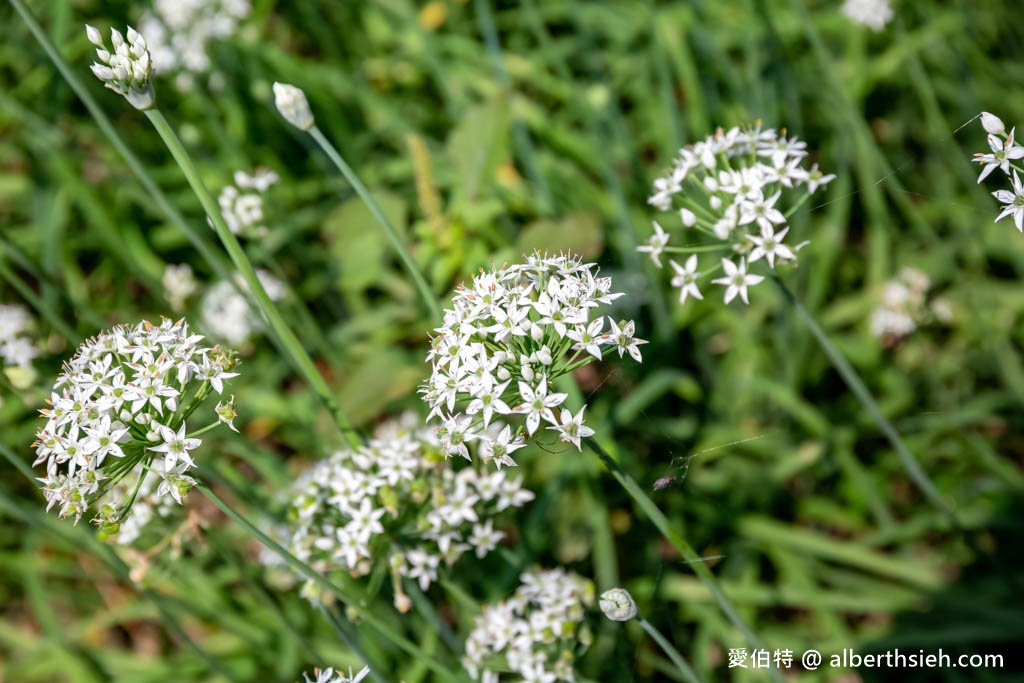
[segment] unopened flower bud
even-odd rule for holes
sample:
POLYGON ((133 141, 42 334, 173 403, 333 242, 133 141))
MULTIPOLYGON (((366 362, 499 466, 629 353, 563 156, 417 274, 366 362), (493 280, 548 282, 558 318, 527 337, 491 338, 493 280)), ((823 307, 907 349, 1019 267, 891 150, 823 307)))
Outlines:
POLYGON ((997 135, 1001 134, 1005 132, 1005 128, 1004 124, 1000 118, 988 112, 981 112, 981 120, 984 130, 990 134, 997 135))
POLYGON ((685 227, 693 227, 696 222, 696 215, 691 210, 684 208, 680 210, 680 215, 682 222, 685 227))
POLYGON ((276 82, 272 85, 275 98, 275 106, 284 119, 294 126, 304 131, 309 131, 314 125, 314 118, 307 99, 303 91, 291 85, 276 82))
POLYGON ((602 594, 599 600, 599 606, 605 616, 614 621, 627 621, 636 617, 638 612, 636 604, 629 592, 622 588, 613 588, 602 594))

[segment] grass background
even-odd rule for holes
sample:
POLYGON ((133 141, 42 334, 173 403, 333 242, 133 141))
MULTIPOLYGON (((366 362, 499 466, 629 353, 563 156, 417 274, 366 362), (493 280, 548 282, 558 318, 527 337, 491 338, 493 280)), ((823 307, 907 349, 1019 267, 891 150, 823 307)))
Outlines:
MULTIPOLYGON (((593 426, 720 577, 723 587, 770 649, 900 649, 1008 655, 1023 636, 1021 539, 1024 368, 1021 364, 1024 238, 1006 222, 994 225, 996 180, 978 186, 969 154, 986 149, 978 111, 1024 121, 1024 33, 1010 2, 900 2, 891 26, 879 34, 849 24, 835 2, 745 0, 678 2, 269 2, 257 0, 237 36, 210 46, 216 74, 187 94, 158 79, 158 102, 193 154, 208 186, 218 192, 235 170, 267 165, 283 177, 268 199, 270 236, 247 244, 251 260, 277 272, 292 289, 284 312, 316 358, 349 418, 367 434, 384 415, 416 409, 431 322, 385 240, 322 154, 273 112, 270 84, 278 79, 306 89, 318 121, 405 233, 439 295, 478 269, 534 249, 571 248, 599 262, 621 292, 616 315, 634 318, 647 344, 643 366, 607 361, 578 375, 593 426), (756 118, 801 136, 835 182, 797 212, 793 231, 811 242, 788 283, 858 370, 966 528, 958 533, 913 487, 892 450, 780 295, 767 283, 751 290, 752 306, 722 306, 717 290, 680 308, 666 280, 634 247, 649 235, 648 187, 681 145, 756 118), (883 284, 905 265, 922 269, 955 310, 951 325, 926 327, 891 348, 869 335, 868 320, 883 284)), ((125 562, 91 539, 91 528, 47 517, 31 483, 4 461, 0 496, 0 681, 291 681, 314 665, 356 664, 326 623, 297 596, 267 584, 254 544, 196 495, 187 508, 207 529, 178 559, 155 554, 142 592, 127 581, 125 562)), ((6 398, 0 416, 1 448, 25 463, 49 383, 79 340, 115 323, 172 314, 158 282, 166 263, 189 263, 207 285, 216 273, 138 181, 9 5, 0 6, 0 297, 35 307, 50 354, 38 363, 38 386, 6 398)), ((727 668, 728 649, 745 646, 688 568, 588 455, 537 451, 520 461, 537 498, 515 519, 507 557, 461 563, 453 577, 480 602, 508 596, 522 566, 562 564, 594 579, 600 591, 621 583, 706 680, 764 681, 764 672, 727 668)), ((224 493, 255 514, 304 465, 339 443, 326 414, 267 338, 243 350, 243 375, 234 383, 243 435, 210 433, 199 463, 224 493)), ((185 220, 205 230, 201 208, 145 119, 91 78, 83 22, 105 28, 138 21, 140 4, 59 1, 31 4, 47 33, 185 220)), ((593 616, 594 642, 577 669, 591 681, 672 680, 672 668, 639 629, 593 616)), ((427 670, 362 628, 363 647, 405 681, 431 680, 427 670)), ((400 620, 383 596, 380 613, 428 649, 452 658, 434 629, 417 613, 400 620)), ((471 610, 436 588, 428 595, 458 635, 470 627, 471 610)), ((937 671, 862 670, 846 678, 936 680, 937 671)), ((1009 680, 1015 670, 1007 670, 943 670, 943 680, 1009 680)), ((839 672, 794 670, 801 680, 835 680, 839 672)))

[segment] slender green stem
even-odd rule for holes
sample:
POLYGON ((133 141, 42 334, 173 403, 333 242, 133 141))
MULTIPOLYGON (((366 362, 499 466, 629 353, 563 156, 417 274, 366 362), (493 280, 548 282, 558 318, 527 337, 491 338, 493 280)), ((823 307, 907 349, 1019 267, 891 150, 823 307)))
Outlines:
POLYGON ((229 256, 251 292, 274 333, 282 349, 324 403, 335 422, 353 448, 359 447, 359 439, 342 413, 338 404, 326 382, 294 333, 284 320, 279 310, 268 295, 244 251, 222 217, 218 205, 204 184, 196 168, 180 140, 158 109, 151 109, 144 112, 172 154, 210 219, 216 232, 229 256))
POLYGON ((229 268, 223 259, 209 243, 201 229, 187 222, 168 199, 118 133, 116 128, 102 110, 75 71, 71 69, 30 12, 21 0, 10 0, 12 4, 66 82, 80 99, 98 126, 121 156, 160 210, 174 223, 180 227, 193 245, 221 278, 230 280, 229 268))
MULTIPOLYGON (((652 522, 658 530, 676 549, 707 588, 722 611, 737 630, 741 632, 751 647, 757 649, 765 648, 760 640, 743 619, 730 599, 723 593, 711 571, 685 539, 672 528, 667 518, 630 475, 624 472, 618 463, 593 437, 585 439, 587 445, 601 461, 652 522)), ((771 670, 772 677, 781 683, 783 679, 777 671, 771 670)))
POLYGON ((415 286, 434 319, 441 320, 442 314, 437 299, 412 257, 398 232, 388 219, 370 192, 332 144, 317 127, 313 126, 308 132, 313 138, 361 198, 393 246, 413 280, 415 286))
POLYGON ((40 314, 51 326, 71 343, 76 344, 81 343, 81 338, 52 308, 9 268, 0 252, 0 278, 8 282, 14 290, 40 314))
POLYGON ((662 649, 672 662, 680 671, 684 679, 690 683, 701 683, 700 679, 695 672, 671 643, 651 624, 645 619, 639 616, 635 619, 640 625, 662 649))
POLYGON ((928 476, 904 443, 898 432, 883 413, 854 368, 828 338, 824 331, 811 315, 779 278, 772 276, 773 280, 802 321, 806 324, 834 367, 865 408, 895 450, 903 466, 914 483, 930 502, 941 511, 947 514, 956 528, 962 528, 956 515, 943 499, 928 476))
MULTIPOLYGON (((249 534, 280 557, 297 573, 310 580, 319 587, 335 596, 343 604, 357 604, 356 600, 342 589, 293 555, 286 549, 268 536, 211 490, 204 482, 198 481, 195 487, 230 518, 241 526, 249 534)), ((367 610, 360 610, 361 618, 400 648, 412 656, 421 660, 426 666, 439 675, 450 678, 455 675, 434 657, 412 642, 394 631, 383 621, 367 610)))
POLYGON ((386 677, 375 667, 369 664, 369 659, 365 652, 354 635, 349 630, 346 626, 331 609, 320 602, 317 606, 318 610, 346 646, 359 657, 361 661, 366 662, 370 670, 370 676, 375 679, 384 683, 390 680, 386 677))

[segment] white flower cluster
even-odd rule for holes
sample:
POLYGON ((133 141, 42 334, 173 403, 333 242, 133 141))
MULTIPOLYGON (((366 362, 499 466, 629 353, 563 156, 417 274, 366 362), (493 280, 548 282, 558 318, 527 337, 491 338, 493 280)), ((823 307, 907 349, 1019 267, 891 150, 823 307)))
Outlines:
POLYGON ((122 95, 137 109, 144 110, 151 108, 155 103, 155 93, 151 83, 152 65, 146 41, 136 30, 128 26, 126 39, 116 28, 111 31, 113 52, 108 50, 98 29, 86 24, 87 39, 96 47, 98 62, 91 66, 92 72, 110 89, 122 95))
POLYGON ((991 194, 1003 205, 1001 213, 996 217, 996 222, 1007 216, 1012 216, 1018 230, 1024 232, 1024 188, 1019 173, 1024 171, 1016 161, 1024 157, 1024 147, 1015 142, 1015 127, 1008 134, 1001 119, 987 112, 980 114, 983 127, 988 134, 989 153, 975 153, 974 161, 983 165, 978 180, 979 184, 997 168, 1011 180, 1013 190, 997 190, 991 194))
POLYGON ((876 32, 880 31, 892 20, 894 13, 888 0, 844 0, 841 10, 846 17, 854 23, 865 26, 876 32))
POLYGON ((263 194, 280 179, 274 171, 260 168, 251 175, 238 170, 234 175, 235 185, 227 185, 219 195, 218 200, 222 216, 233 234, 248 238, 261 238, 267 235, 267 227, 261 224, 264 218, 263 194))
MULTIPOLYGON (((303 473, 292 487, 284 543, 292 553, 322 574, 341 569, 357 577, 370 571, 372 559, 387 557, 394 577, 405 576, 417 581, 425 591, 437 578, 441 562, 452 565, 471 549, 480 559, 496 548, 505 533, 494 528, 494 515, 508 508, 521 507, 535 496, 522 486, 522 480, 509 478, 503 471, 485 473, 470 465, 457 472, 445 465, 437 440, 428 428, 416 428, 417 418, 410 414, 380 427, 374 438, 357 450, 342 448, 303 473)), ((400 607, 405 595, 396 579, 396 605, 400 607)), ((302 592, 315 591, 311 584, 302 592)))
POLYGON ((34 322, 31 316, 23 306, 15 304, 0 304, 0 359, 5 366, 24 368, 29 368, 38 353, 38 349, 28 334, 34 322))
POLYGON ((358 683, 368 676, 371 671, 368 666, 353 674, 350 668, 348 676, 341 671, 336 671, 332 668, 323 669, 315 668, 313 674, 316 678, 310 679, 306 673, 303 673, 303 678, 305 683, 358 683))
POLYGON ((239 22, 249 16, 251 9, 251 0, 154 0, 153 11, 144 14, 139 23, 142 32, 149 37, 155 68, 161 73, 180 71, 176 84, 182 89, 191 88, 193 76, 204 73, 210 69, 208 46, 211 41, 228 37, 235 33, 239 22))
POLYGON ((722 277, 710 281, 725 286, 724 300, 727 304, 737 296, 749 304, 747 288, 762 281, 764 276, 747 273, 747 266, 763 259, 772 270, 777 263, 796 263, 796 252, 808 242, 791 246, 783 242, 789 231, 787 216, 812 194, 835 178, 833 174, 823 175, 816 165, 808 169, 803 166, 807 156, 806 143, 773 129, 762 130, 759 125, 752 129, 733 128, 727 131, 719 130, 704 140, 681 149, 672 169, 653 183, 655 192, 647 202, 663 212, 678 208, 682 228, 698 240, 702 235, 714 242, 710 245, 692 243, 682 247, 668 247, 670 235, 655 221, 653 236, 637 250, 648 253, 657 267, 662 268, 660 257, 663 252, 690 254, 684 267, 672 259, 669 263, 675 272, 671 285, 680 288, 679 302, 684 303, 688 296, 703 299, 697 283, 704 273, 698 272, 698 252, 714 251, 716 246, 739 257, 739 264, 729 258, 721 258, 722 277), (780 198, 803 188, 803 192, 784 214, 780 198))
POLYGON ((929 301, 927 295, 931 285, 929 278, 923 272, 907 267, 902 269, 898 277, 886 283, 882 292, 881 305, 873 311, 870 321, 871 335, 885 340, 891 344, 912 333, 921 325, 936 320, 943 322, 950 322, 952 318, 952 311, 948 302, 944 299, 939 298, 929 301))
POLYGON ((156 496, 173 498, 178 504, 195 482, 186 473, 196 465, 190 453, 201 444, 201 439, 189 437, 186 422, 212 390, 221 394, 224 380, 235 376, 233 354, 218 347, 200 346, 201 336, 190 333, 185 322, 165 320, 158 326, 144 321, 133 327, 119 326, 83 343, 57 379, 48 402, 52 407, 40 411, 48 420, 36 435, 36 466, 45 462, 46 477, 40 478, 49 509, 56 505, 61 516, 74 516, 77 522, 88 509, 101 502, 96 520, 105 532, 114 534, 132 506, 134 493, 151 471, 159 478, 156 496), (111 495, 118 483, 129 476, 132 484, 126 497, 111 495))
MULTIPOLYGON (((249 290, 246 284, 236 273, 236 284, 226 281, 220 281, 211 286, 204 294, 200 303, 202 329, 213 337, 226 343, 233 347, 242 347, 256 332, 262 332, 265 328, 264 320, 241 292, 249 290)), ((287 292, 286 285, 267 271, 261 269, 256 271, 257 276, 272 301, 280 301, 287 292)))
POLYGON ((609 303, 623 294, 611 292, 611 278, 597 277, 597 265, 583 263, 575 256, 528 256, 525 263, 480 272, 469 287, 461 284, 437 332, 427 359, 432 365, 432 376, 419 391, 432 408, 427 420, 438 416, 443 424, 437 429, 445 454, 469 458, 468 443, 479 440, 479 456, 499 466, 516 464, 509 454, 524 446, 526 437, 534 437, 543 421, 565 441, 581 448, 581 439, 595 433, 583 423, 583 406, 576 415, 562 405, 568 396, 551 390, 555 379, 601 357, 607 347, 642 361, 638 346, 647 342, 634 336, 634 322, 617 323, 609 317, 591 317, 592 310, 609 303), (498 431, 489 428, 496 416, 506 420, 521 415, 525 422, 513 432, 509 425, 498 431))
POLYGON ((577 645, 589 645, 589 633, 583 624, 584 608, 592 604, 595 590, 591 582, 575 574, 558 569, 550 570, 534 570, 521 575, 521 584, 511 599, 495 605, 486 606, 482 614, 475 618, 474 627, 466 641, 463 665, 474 680, 497 683, 499 676, 491 662, 493 658, 503 656, 507 665, 500 668, 517 672, 524 681, 575 681, 573 666, 577 645))

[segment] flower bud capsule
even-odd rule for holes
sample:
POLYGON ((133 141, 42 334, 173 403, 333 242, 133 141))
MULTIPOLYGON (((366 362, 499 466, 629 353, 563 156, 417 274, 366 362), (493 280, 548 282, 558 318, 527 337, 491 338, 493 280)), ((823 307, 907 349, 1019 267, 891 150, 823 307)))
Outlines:
POLYGON ((294 126, 304 131, 309 131, 314 125, 314 119, 307 98, 302 90, 292 85, 276 82, 273 85, 276 107, 284 119, 294 126))
POLYGON ((622 588, 613 588, 602 594, 599 600, 599 606, 605 616, 614 621, 627 621, 636 617, 638 612, 636 604, 629 592, 622 588))

